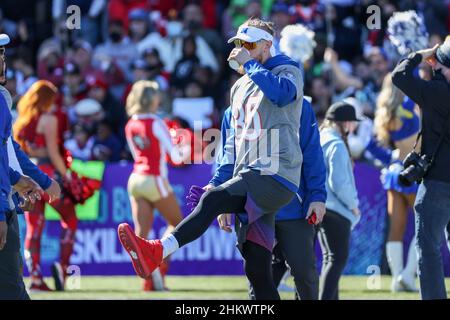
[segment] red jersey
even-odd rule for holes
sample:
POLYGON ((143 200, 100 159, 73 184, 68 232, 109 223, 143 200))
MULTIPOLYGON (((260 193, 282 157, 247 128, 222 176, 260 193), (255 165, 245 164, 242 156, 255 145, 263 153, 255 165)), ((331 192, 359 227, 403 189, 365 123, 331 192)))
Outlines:
POLYGON ((140 174, 167 177, 167 170, 166 153, 171 154, 174 147, 167 127, 161 118, 153 114, 141 114, 132 116, 126 126, 125 130, 127 141, 135 162, 133 172, 140 174))

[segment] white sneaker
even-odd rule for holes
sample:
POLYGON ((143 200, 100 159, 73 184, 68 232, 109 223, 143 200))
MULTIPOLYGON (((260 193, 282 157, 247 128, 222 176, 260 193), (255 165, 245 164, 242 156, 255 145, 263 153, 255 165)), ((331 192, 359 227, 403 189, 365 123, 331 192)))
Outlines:
POLYGON ((415 277, 411 276, 408 276, 402 273, 397 277, 398 281, 403 288, 405 292, 417 292, 419 291, 416 286, 416 281, 415 277))
POLYGON ((156 291, 164 291, 164 285, 163 278, 159 269, 160 268, 156 268, 152 273, 152 279, 155 292, 156 291))

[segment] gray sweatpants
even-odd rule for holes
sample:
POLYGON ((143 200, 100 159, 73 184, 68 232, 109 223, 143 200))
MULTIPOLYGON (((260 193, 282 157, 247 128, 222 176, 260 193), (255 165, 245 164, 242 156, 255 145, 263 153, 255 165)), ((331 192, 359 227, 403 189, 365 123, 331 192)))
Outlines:
POLYGON ((14 211, 6 214, 8 228, 6 245, 0 252, 0 300, 28 300, 30 299, 26 290, 22 275, 23 264, 20 249, 20 235, 17 215, 14 211))

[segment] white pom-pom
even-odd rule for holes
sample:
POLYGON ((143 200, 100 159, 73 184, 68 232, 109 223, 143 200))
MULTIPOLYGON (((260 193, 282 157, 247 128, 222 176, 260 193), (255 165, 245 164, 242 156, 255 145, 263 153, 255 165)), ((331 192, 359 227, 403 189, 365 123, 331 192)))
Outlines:
POLYGON ((399 12, 395 12, 392 17, 388 21, 388 30, 389 39, 396 48, 400 55, 406 55, 412 52, 426 48, 428 44, 428 34, 423 20, 415 11, 411 10, 409 11, 399 12))
POLYGON ((286 26, 281 32, 280 46, 280 50, 285 54, 296 61, 303 63, 309 59, 312 56, 316 43, 314 40, 315 33, 311 30, 300 24, 286 26))

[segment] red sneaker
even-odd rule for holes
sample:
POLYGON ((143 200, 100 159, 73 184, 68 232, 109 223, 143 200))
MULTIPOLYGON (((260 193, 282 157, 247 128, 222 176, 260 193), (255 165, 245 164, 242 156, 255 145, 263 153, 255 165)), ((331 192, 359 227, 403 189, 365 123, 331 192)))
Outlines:
POLYGON ((118 235, 121 243, 130 256, 135 270, 138 276, 145 279, 150 278, 152 273, 162 262, 163 248, 162 244, 160 240, 147 240, 137 236, 135 234, 129 225, 125 223, 121 223, 118 228, 118 235))
POLYGON ((31 292, 52 292, 53 290, 48 287, 45 282, 41 279, 42 280, 33 280, 30 285, 29 290, 31 292))
POLYGON ((144 279, 143 287, 143 291, 154 291, 154 288, 152 278, 148 278, 150 279, 144 279))

